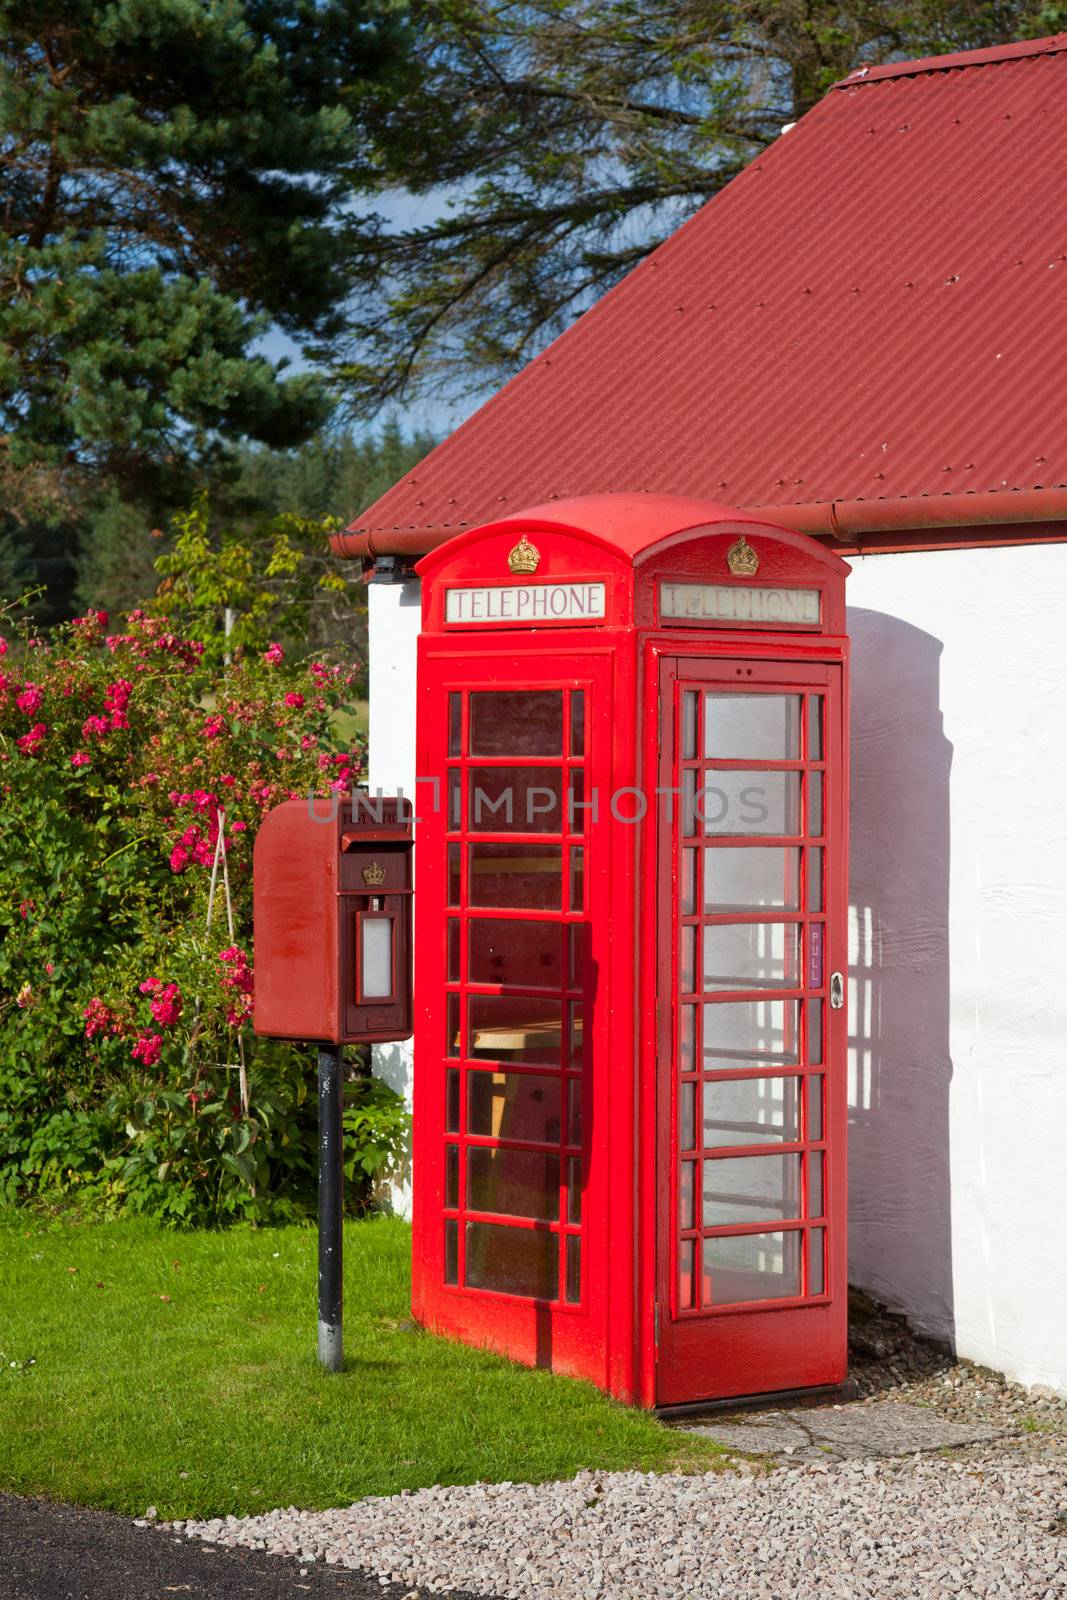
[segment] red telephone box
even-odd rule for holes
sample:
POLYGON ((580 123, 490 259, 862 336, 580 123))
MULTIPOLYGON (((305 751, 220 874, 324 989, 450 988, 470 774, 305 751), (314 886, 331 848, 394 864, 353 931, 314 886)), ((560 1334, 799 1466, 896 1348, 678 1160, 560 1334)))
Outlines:
POLYGON ((844 562, 812 540, 711 503, 642 494, 561 501, 459 535, 424 558, 418 697, 419 801, 416 932, 414 1314, 432 1329, 597 1383, 623 1400, 662 1405, 840 1384, 846 1365, 846 664, 844 562))

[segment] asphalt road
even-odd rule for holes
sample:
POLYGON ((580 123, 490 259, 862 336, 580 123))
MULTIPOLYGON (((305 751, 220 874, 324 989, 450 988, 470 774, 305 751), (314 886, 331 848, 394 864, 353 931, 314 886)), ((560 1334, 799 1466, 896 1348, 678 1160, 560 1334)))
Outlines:
MULTIPOLYGON (((0 1600, 172 1600, 317 1600, 397 1600, 417 1592, 421 1600, 431 1600, 428 1592, 381 1585, 375 1577, 315 1564, 301 1578, 299 1562, 250 1551, 215 1547, 152 1528, 136 1528, 129 1519, 98 1511, 0 1495, 0 1600)), ((458 1591, 452 1600, 472 1600, 458 1591)))

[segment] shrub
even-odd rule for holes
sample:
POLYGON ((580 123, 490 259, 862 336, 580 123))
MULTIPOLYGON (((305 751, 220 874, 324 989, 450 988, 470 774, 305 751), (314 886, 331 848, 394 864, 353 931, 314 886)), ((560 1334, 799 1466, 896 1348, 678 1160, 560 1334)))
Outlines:
MULTIPOLYGON (((139 1211, 176 1223, 293 1218, 313 1204, 316 1161, 314 1058, 306 1048, 251 1035, 251 843, 261 817, 281 799, 346 790, 359 777, 361 741, 337 742, 355 669, 326 659, 294 664, 280 646, 235 648, 229 663, 208 668, 203 643, 173 632, 166 618, 135 610, 116 632, 102 611, 0 648, 0 777, 5 805, 0 860, 0 1199, 61 1195, 102 1209, 139 1211)), ((346 1116, 353 1138, 349 1173, 376 1180, 401 1159, 406 1120, 398 1097, 354 1069, 346 1116)))

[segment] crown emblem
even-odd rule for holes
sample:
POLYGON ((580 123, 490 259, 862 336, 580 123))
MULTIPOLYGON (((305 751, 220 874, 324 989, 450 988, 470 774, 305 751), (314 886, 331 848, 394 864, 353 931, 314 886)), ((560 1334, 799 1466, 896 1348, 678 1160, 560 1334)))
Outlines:
POLYGON ((363 869, 363 879, 365 884, 372 887, 379 887, 385 882, 386 874, 384 869, 376 859, 363 869))
POLYGON ((752 577, 756 575, 759 565, 759 557, 743 535, 730 547, 726 558, 729 571, 736 576, 752 577))
POLYGON ((518 575, 533 574, 537 569, 541 558, 540 553, 524 534, 509 553, 507 560, 508 567, 513 574, 518 575))

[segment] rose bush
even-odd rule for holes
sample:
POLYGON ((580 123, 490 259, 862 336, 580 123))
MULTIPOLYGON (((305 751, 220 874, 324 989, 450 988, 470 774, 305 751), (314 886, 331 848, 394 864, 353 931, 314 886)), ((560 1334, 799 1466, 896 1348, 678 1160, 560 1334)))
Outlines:
MULTIPOLYGON (((324 659, 296 663, 278 643, 233 648, 227 664, 159 616, 135 610, 120 627, 96 611, 43 637, 26 632, 0 641, 0 1177, 2 1199, 59 1195, 104 1209, 132 1209, 177 1223, 292 1218, 313 1206, 316 1162, 314 1060, 306 1048, 252 1035, 251 845, 260 819, 281 799, 346 790, 360 775, 362 743, 337 737, 356 669, 324 659)), ((401 1159, 406 1124, 401 1102, 381 1085, 353 1071, 348 1093, 349 1177, 372 1180, 401 1159)))

